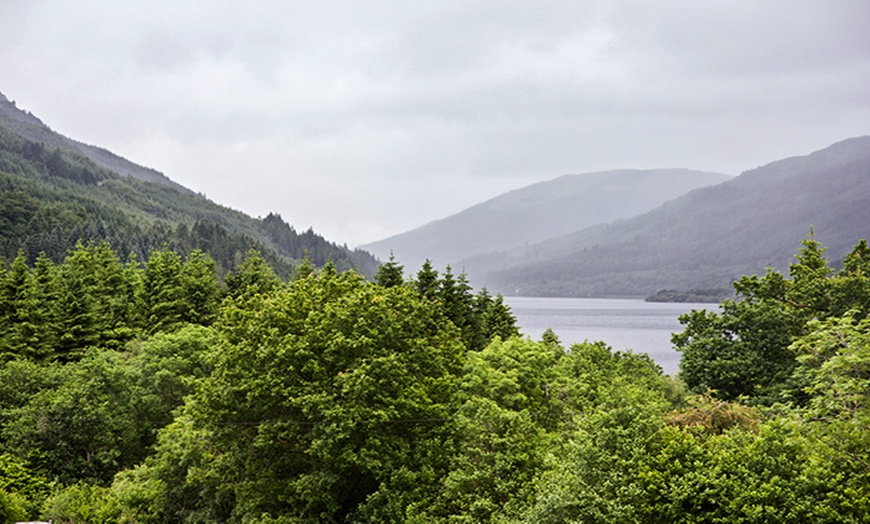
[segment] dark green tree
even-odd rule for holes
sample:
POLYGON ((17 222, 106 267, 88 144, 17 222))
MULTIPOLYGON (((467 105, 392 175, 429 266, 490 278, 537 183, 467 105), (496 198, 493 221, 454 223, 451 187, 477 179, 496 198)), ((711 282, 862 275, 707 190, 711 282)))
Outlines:
POLYGON ((480 330, 487 341, 491 340, 496 337, 506 340, 515 336, 519 336, 519 330, 516 324, 516 318, 513 314, 509 306, 505 303, 502 294, 498 294, 488 302, 482 310, 478 309, 481 318, 480 323, 480 330))
POLYGON ((202 251, 194 250, 186 258, 181 270, 181 285, 186 301, 187 310, 182 320, 186 322, 208 326, 213 322, 217 315, 222 293, 218 280, 214 261, 202 251))
POLYGON ((94 302, 99 299, 95 292, 97 275, 93 258, 93 250, 78 242, 76 249, 71 252, 59 269, 58 281, 60 285, 58 299, 53 305, 58 327, 57 344, 54 357, 63 362, 78 360, 84 353, 86 348, 97 345, 100 340, 101 330, 108 326, 100 325, 100 319, 97 312, 99 306, 94 302))
POLYGON ((416 274, 416 278, 413 283, 415 289, 421 296, 434 301, 438 298, 439 286, 439 276, 437 271, 433 267, 431 261, 427 259, 416 274))
POLYGON ((444 313, 460 330, 467 348, 473 348, 479 325, 476 318, 473 314, 474 297, 465 275, 454 276, 451 267, 447 265, 441 277, 436 297, 444 313))
POLYGON ((19 251, 9 270, 5 272, 3 284, 3 309, 0 339, 0 352, 4 359, 15 358, 25 358, 38 359, 42 356, 40 339, 42 310, 36 294, 36 287, 26 261, 27 257, 23 251, 19 251))
POLYGON ((229 297, 252 296, 259 294, 268 294, 282 287, 281 281, 266 261, 258 252, 250 250, 245 259, 235 272, 227 276, 226 281, 229 297))
POLYGON ((805 333, 807 321, 829 317, 833 312, 851 309, 858 304, 850 303, 856 292, 841 294, 846 302, 834 303, 836 282, 831 276, 832 271, 823 255, 825 250, 811 237, 803 241, 803 247, 796 256, 796 262, 790 266, 790 280, 771 269, 762 277, 743 277, 733 284, 738 298, 720 303, 720 312, 693 311, 679 318, 687 328, 671 337, 676 349, 683 353, 680 365, 680 375, 693 392, 702 393, 712 389, 722 399, 735 399, 743 395, 754 397, 760 402, 774 402, 796 386, 789 380, 796 365, 795 354, 787 348, 795 338, 805 333))
POLYGON ((144 299, 147 313, 146 326, 149 333, 168 330, 177 326, 184 321, 188 312, 187 298, 182 277, 182 261, 178 254, 169 250, 153 251, 146 264, 143 281, 144 299))
POLYGON ((383 287, 392 287, 402 285, 404 284, 404 267, 397 262, 392 252, 391 253, 388 262, 381 264, 378 268, 378 270, 374 277, 374 281, 379 285, 383 287))

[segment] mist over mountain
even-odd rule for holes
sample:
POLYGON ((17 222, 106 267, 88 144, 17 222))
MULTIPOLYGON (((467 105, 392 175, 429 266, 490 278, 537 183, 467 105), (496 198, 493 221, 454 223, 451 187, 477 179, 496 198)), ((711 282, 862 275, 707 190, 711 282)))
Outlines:
POLYGON ((409 269, 418 268, 426 258, 438 265, 456 264, 462 260, 478 254, 501 251, 536 243, 583 229, 591 225, 634 216, 650 210, 693 189, 719 183, 731 178, 723 174, 683 169, 624 169, 563 176, 506 193, 446 218, 432 222, 414 230, 360 247, 386 260, 391 253, 409 269))
POLYGON ((287 278, 304 257, 319 266, 331 260, 340 271, 353 268, 365 275, 373 276, 378 263, 371 254, 329 242, 312 230, 299 232, 275 213, 258 219, 220 205, 178 184, 155 170, 140 166, 105 149, 76 141, 53 131, 36 116, 21 109, 0 93, 0 258, 12 259, 23 249, 32 261, 41 251, 58 262, 80 241, 107 242, 123 257, 134 255, 141 261, 147 260, 151 251, 169 248, 183 255, 197 249, 210 253, 220 272, 232 271, 251 249, 260 251, 280 276, 287 278))
POLYGON ((842 141, 808 155, 781 160, 745 172, 733 179, 711 187, 695 190, 638 217, 586 229, 526 247, 467 259, 461 262, 475 282, 507 294, 558 296, 647 295, 662 289, 701 289, 727 286, 740 275, 763 273, 768 266, 784 272, 804 239, 812 229, 815 239, 828 248, 827 255, 836 264, 862 238, 870 237, 870 137, 864 136, 842 141))

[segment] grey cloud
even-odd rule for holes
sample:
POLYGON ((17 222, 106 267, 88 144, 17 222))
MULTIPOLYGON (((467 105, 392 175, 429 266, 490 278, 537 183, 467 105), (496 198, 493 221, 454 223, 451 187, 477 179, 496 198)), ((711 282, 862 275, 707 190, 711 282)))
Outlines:
POLYGON ((862 0, 790 2, 677 1, 446 1, 441 2, 353 1, 293 2, 262 0, 247 2, 129 2, 5 0, 0 26, 0 89, 63 133, 116 150, 226 204, 258 215, 275 210, 304 228, 309 225, 340 242, 361 243, 417 226, 516 186, 567 173, 609 168, 678 166, 732 172, 866 132, 870 114, 870 10, 862 0))

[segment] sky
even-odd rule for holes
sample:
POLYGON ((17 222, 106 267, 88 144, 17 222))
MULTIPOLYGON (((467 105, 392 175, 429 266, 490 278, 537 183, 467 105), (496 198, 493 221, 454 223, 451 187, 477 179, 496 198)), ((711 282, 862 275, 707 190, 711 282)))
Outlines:
POLYGON ((0 0, 0 91, 60 133, 102 147, 149 167, 221 204, 259 217, 276 211, 300 231, 312 228, 332 241, 352 247, 410 230, 514 189, 567 174, 626 168, 683 167, 734 174, 789 156, 808 154, 843 139, 870 133, 870 3, 865 0, 733 0, 473 1, 285 0, 207 1, 0 0))

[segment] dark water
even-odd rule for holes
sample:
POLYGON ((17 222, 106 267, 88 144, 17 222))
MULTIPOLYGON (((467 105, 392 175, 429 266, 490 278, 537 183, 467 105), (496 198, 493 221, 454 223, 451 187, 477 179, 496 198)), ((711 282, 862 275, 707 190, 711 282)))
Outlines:
POLYGON ((609 299, 522 297, 505 297, 505 301, 510 305, 523 334, 539 340, 546 327, 552 328, 565 347, 578 342, 602 340, 615 350, 631 350, 636 353, 646 353, 662 367, 665 373, 673 375, 677 372, 680 354, 673 349, 670 342, 671 333, 682 331, 683 326, 678 322, 678 316, 693 309, 717 309, 717 304, 679 303, 657 303, 645 302, 641 299, 609 299))

